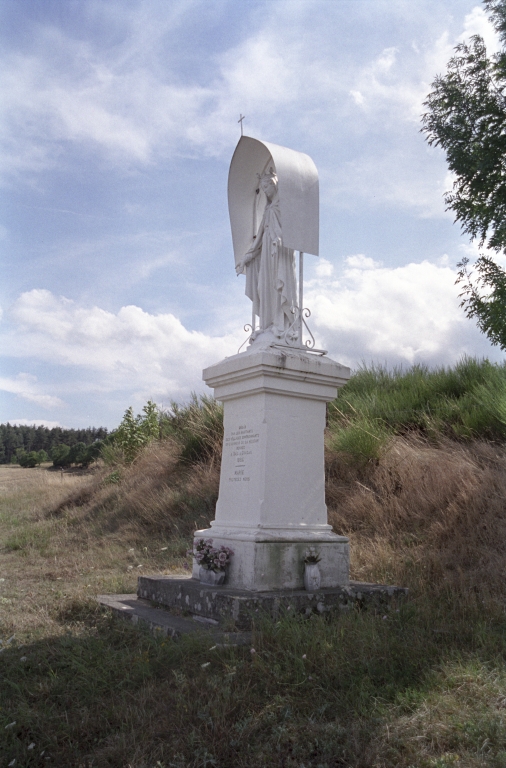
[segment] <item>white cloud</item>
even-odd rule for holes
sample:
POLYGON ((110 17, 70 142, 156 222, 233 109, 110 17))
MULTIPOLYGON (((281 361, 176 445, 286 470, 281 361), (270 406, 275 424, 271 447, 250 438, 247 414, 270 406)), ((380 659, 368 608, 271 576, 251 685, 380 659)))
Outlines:
POLYGON ((59 398, 41 391, 41 387, 38 383, 36 377, 27 373, 20 373, 14 378, 4 377, 0 377, 0 391, 8 392, 44 408, 57 408, 63 406, 64 402, 59 398))
POLYGON ((352 256, 347 259, 343 274, 338 277, 326 274, 325 279, 318 277, 308 284, 304 302, 312 311, 311 321, 319 346, 321 338, 330 352, 342 362, 355 366, 362 360, 409 365, 420 362, 431 364, 452 364, 466 354, 501 359, 501 353, 492 347, 459 307, 458 288, 455 284, 456 272, 447 265, 425 261, 394 268, 382 267, 365 256, 352 256))
POLYGON ((500 40, 498 35, 490 21, 488 16, 482 6, 478 5, 473 8, 471 12, 465 16, 464 23, 464 29, 460 37, 461 41, 467 42, 472 35, 480 35, 484 40, 489 55, 498 52, 501 47, 500 40))
POLYGON ((316 274, 318 278, 323 278, 330 277, 333 273, 333 263, 322 257, 318 259, 314 268, 316 274))
POLYGON ((63 426, 60 422, 56 421, 52 421, 41 419, 30 419, 24 418, 18 419, 14 418, 9 421, 10 424, 14 426, 33 426, 37 427, 40 426, 45 427, 49 429, 56 428, 61 428, 66 429, 67 427, 63 426))
POLYGON ((66 367, 89 370, 88 390, 109 391, 128 389, 146 397, 155 396, 175 397, 186 394, 198 385, 203 367, 235 352, 242 341, 242 333, 213 337, 197 331, 188 331, 173 314, 150 314, 133 305, 123 307, 115 314, 96 307, 82 307, 64 297, 58 297, 44 289, 35 289, 21 295, 10 311, 10 320, 15 326, 2 337, 3 352, 13 357, 27 357, 66 367))
POLYGON ((381 266, 381 263, 376 261, 369 257, 367 257, 363 254, 357 254, 346 257, 345 261, 348 266, 353 269, 360 269, 364 270, 373 269, 377 267, 381 266))
POLYGON ((353 90, 350 90, 350 94, 354 100, 356 104, 360 106, 364 103, 364 97, 360 91, 351 89, 353 90))

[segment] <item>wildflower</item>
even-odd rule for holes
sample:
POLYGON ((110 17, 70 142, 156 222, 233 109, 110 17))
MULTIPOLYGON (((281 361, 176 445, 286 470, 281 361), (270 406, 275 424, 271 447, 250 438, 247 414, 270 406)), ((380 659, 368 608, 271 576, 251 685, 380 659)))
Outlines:
POLYGON ((21 662, 23 662, 27 661, 27 657, 26 656, 22 656, 20 659, 21 662))
POLYGON ((302 659, 306 659, 307 657, 306 653, 305 655, 304 653, 302 656, 302 659))
POLYGON ((252 647, 250 650, 251 655, 252 655, 256 654, 256 650, 252 647))
POLYGON ((383 615, 382 619, 385 620, 387 619, 387 615, 383 615))

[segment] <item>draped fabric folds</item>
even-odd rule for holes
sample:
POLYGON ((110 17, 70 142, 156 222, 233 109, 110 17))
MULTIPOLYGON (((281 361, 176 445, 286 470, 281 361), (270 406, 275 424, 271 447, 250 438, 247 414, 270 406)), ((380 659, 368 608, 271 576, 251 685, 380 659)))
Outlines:
POLYGON ((259 317, 261 330, 271 329, 275 336, 280 337, 294 321, 294 309, 297 304, 297 295, 294 250, 283 247, 279 200, 279 195, 277 191, 271 202, 267 202, 254 243, 246 255, 253 258, 245 265, 246 277, 246 294, 253 303, 253 313, 259 317))

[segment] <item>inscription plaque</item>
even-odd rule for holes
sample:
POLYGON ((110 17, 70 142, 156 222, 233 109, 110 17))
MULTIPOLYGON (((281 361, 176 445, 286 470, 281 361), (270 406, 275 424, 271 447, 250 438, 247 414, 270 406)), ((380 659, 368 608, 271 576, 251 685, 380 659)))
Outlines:
POLYGON ((249 460, 253 453, 254 447, 259 441, 259 433, 256 433, 246 425, 242 423, 235 431, 231 431, 229 436, 225 437, 225 450, 230 459, 232 468, 232 473, 227 480, 230 482, 250 482, 249 467, 248 468, 249 460))

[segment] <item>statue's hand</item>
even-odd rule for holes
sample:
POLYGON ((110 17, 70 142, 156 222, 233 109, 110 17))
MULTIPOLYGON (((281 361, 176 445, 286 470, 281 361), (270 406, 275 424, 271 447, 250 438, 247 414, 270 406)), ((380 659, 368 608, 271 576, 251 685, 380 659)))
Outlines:
POLYGON ((246 253, 244 257, 239 263, 236 267, 237 274, 241 274, 245 273, 245 269, 246 265, 250 263, 256 255, 251 250, 246 253))

